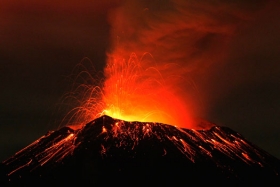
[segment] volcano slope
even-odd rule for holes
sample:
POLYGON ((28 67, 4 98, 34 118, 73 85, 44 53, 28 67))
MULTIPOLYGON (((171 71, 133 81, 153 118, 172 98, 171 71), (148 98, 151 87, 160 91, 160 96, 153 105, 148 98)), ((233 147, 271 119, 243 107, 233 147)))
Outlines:
POLYGON ((118 186, 156 186, 169 184, 173 186, 203 185, 234 186, 280 184, 280 161, 276 158, 251 143, 238 133, 228 128, 215 125, 209 129, 204 130, 184 129, 160 123, 127 122, 106 116, 102 116, 76 130, 68 127, 64 127, 56 131, 49 132, 5 161, 0 164, 0 186, 48 186, 52 185, 87 186, 107 186, 111 185, 118 186))

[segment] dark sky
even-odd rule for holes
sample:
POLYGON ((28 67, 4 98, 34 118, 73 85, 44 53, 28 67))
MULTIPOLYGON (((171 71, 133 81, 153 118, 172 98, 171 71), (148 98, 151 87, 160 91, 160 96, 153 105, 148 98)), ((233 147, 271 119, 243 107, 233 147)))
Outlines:
MULTIPOLYGON (((112 1, 100 2, 96 0, 71 1, 30 1, 26 2, 5 0, 0 2, 0 101, 0 160, 5 159, 47 132, 57 128, 66 111, 71 109, 72 103, 68 106, 60 104, 62 95, 71 90, 71 75, 75 66, 86 58, 90 60, 97 72, 102 72, 106 62, 106 52, 117 53, 121 51, 126 55, 132 52, 139 54, 149 51, 160 64, 176 61, 181 70, 167 69, 186 77, 195 85, 196 101, 192 103, 198 116, 219 125, 227 126, 240 133, 252 142, 280 159, 280 40, 280 4, 275 1, 203 1, 132 1, 112 1)), ((180 83, 181 87, 188 86, 180 83)))

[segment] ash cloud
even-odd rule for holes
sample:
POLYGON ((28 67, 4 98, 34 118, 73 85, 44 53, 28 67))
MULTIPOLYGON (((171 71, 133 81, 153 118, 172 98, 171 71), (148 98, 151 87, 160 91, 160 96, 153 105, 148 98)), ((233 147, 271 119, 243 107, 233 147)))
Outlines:
MULTIPOLYGON (((249 80, 245 77, 234 79, 239 67, 242 71, 247 73, 254 60, 255 51, 254 47, 248 46, 244 47, 248 41, 246 37, 250 37, 250 33, 253 29, 258 27, 255 19, 258 19, 269 10, 266 9, 272 4, 267 1, 248 2, 240 1, 186 1, 180 0, 166 1, 125 1, 117 8, 112 11, 109 17, 111 25, 111 35, 112 45, 109 51, 109 55, 121 56, 128 59, 130 54, 134 52, 140 57, 146 52, 150 53, 155 61, 155 64, 143 64, 147 66, 156 64, 155 66, 159 69, 168 85, 176 94, 186 106, 192 110, 195 116, 207 116, 208 110, 213 109, 213 106, 218 98, 222 97, 235 87, 249 80), (252 58, 240 65, 240 56, 249 54, 248 58, 252 58)), ((256 37, 261 34, 256 33, 256 37)), ((262 41, 259 44, 261 47, 262 41)))

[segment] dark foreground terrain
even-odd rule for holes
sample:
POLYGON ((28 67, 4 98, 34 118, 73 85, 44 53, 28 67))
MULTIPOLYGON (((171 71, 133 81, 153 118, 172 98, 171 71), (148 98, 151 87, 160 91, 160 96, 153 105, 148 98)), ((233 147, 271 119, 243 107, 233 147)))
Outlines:
POLYGON ((77 130, 68 127, 64 127, 56 131, 49 132, 5 161, 0 166, 0 186, 101 186, 158 186, 162 185, 183 186, 213 185, 220 186, 238 186, 269 185, 280 186, 280 161, 248 141, 238 133, 226 127, 215 126, 206 130, 183 129, 164 124, 156 123, 128 122, 103 116, 89 123, 77 130))

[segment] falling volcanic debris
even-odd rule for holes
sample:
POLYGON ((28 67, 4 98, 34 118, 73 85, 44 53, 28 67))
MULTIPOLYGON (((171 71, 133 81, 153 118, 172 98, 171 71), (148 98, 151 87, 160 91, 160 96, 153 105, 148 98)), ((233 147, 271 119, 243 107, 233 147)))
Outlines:
POLYGON ((226 127, 213 125, 211 128, 202 130, 186 129, 160 123, 129 122, 112 118, 108 116, 102 116, 75 130, 68 127, 64 127, 56 131, 49 132, 2 163, 0 168, 1 180, 1 186, 37 186, 60 185, 98 186, 119 185, 148 186, 152 184, 162 185, 171 184, 175 186, 181 184, 192 185, 210 184, 232 186, 259 184, 263 183, 267 184, 274 183, 280 184, 280 161, 248 141, 238 133, 226 127))

